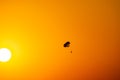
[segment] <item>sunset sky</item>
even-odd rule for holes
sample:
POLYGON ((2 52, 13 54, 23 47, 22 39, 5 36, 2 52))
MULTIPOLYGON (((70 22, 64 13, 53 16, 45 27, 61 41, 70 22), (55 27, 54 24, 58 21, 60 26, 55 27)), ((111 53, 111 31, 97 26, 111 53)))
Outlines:
POLYGON ((0 80, 120 80, 120 0, 0 0, 0 48, 8 48, 12 53, 12 57, 10 61, 4 63, 0 62, 0 80), (70 41, 70 47, 64 48, 63 46, 66 41, 70 41), (72 53, 69 52, 72 51, 72 53))

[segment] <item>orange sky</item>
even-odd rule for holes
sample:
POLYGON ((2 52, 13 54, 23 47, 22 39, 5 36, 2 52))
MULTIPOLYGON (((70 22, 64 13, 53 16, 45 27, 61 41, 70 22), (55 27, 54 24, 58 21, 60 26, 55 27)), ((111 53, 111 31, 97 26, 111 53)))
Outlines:
POLYGON ((119 33, 120 21, 119 23, 120 15, 119 7, 120 1, 118 0, 55 0, 16 0, 0 0, 0 48, 9 48, 12 52, 12 58, 9 62, 5 63, 0 63, 0 80, 119 80, 120 78, 120 55, 119 44, 120 39, 119 37, 120 31, 119 33), (72 45, 68 48, 64 48, 63 45, 66 41, 70 41, 72 45), (72 50, 72 54, 69 52, 72 50))

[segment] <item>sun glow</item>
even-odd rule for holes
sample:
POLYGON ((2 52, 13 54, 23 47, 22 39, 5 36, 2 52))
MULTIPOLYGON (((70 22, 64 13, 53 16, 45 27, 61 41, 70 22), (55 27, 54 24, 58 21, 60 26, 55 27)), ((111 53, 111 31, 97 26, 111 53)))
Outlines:
POLYGON ((9 49, 5 48, 1 48, 0 51, 0 62, 8 62, 11 58, 11 53, 9 49))

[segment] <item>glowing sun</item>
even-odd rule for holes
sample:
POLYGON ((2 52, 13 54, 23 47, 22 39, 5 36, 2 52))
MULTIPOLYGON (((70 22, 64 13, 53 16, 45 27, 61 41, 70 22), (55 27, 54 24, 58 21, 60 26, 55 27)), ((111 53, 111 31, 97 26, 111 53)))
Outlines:
POLYGON ((9 49, 5 48, 1 48, 0 51, 0 62, 8 62, 11 58, 11 53, 9 49))

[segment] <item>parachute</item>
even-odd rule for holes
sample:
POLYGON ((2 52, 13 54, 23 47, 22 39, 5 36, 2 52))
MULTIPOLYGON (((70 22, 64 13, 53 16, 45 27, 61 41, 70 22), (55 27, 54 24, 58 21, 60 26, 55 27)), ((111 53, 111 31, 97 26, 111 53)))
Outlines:
POLYGON ((70 42, 69 41, 65 43, 64 46, 65 47, 69 47, 70 46, 70 42))
MULTIPOLYGON (((71 44, 68 40, 66 43, 65 42, 63 46, 66 48, 71 46, 69 45, 71 44)), ((72 53, 72 51, 69 52, 72 53)))

